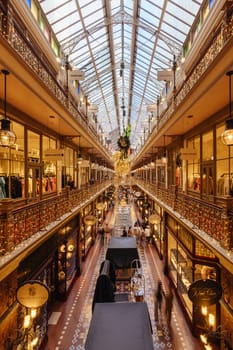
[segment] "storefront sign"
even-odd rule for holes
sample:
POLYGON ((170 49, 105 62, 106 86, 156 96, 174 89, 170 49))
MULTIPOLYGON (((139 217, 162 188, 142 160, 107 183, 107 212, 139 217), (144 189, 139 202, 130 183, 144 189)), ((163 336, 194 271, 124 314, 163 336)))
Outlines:
POLYGON ((172 70, 160 70, 162 71, 157 71, 157 80, 160 81, 172 81, 173 79, 173 74, 174 74, 172 70))
POLYGON ((184 160, 194 160, 198 158, 197 152, 198 151, 193 148, 182 148, 180 151, 181 158, 184 160))
POLYGON ((157 159, 155 163, 156 163, 156 167, 165 167, 166 166, 166 162, 165 162, 161 159, 157 159))
POLYGON ((191 301, 196 305, 212 305, 217 303, 220 299, 222 295, 222 289, 221 285, 214 280, 208 279, 204 280, 198 280, 191 284, 188 291, 188 295, 191 301))
POLYGON ((135 194, 135 198, 136 196, 137 198, 141 196, 141 192, 137 191, 139 192, 135 192, 134 196, 135 194))
POLYGON ((89 226, 95 225, 97 220, 95 216, 91 215, 87 215, 84 219, 84 223, 87 225, 91 225, 89 226))
POLYGON ((144 206, 142 207, 146 209, 150 207, 150 203, 148 202, 144 202, 142 206, 144 206))
POLYGON ((75 80, 79 81, 80 80, 84 80, 84 71, 82 71, 78 69, 72 69, 74 70, 69 70, 69 76, 70 80, 75 80))
POLYGON ((64 149, 57 149, 55 150, 46 150, 44 153, 44 159, 48 161, 50 161, 63 160, 64 158, 64 153, 65 153, 64 149))
POLYGON ((33 281, 28 281, 23 284, 17 289, 16 294, 17 301, 23 306, 29 308, 38 308, 42 306, 47 302, 49 295, 49 290, 47 286, 43 283, 40 281, 31 280, 33 281))
POLYGON ((91 104, 88 108, 88 111, 91 113, 97 113, 98 111, 98 107, 95 105, 91 104))
POLYGON ((159 215, 157 214, 154 214, 150 215, 148 219, 149 223, 153 224, 157 224, 160 223, 161 219, 159 215))
POLYGON ((152 112, 157 110, 157 104, 151 104, 153 105, 148 105, 147 108, 147 112, 152 112))

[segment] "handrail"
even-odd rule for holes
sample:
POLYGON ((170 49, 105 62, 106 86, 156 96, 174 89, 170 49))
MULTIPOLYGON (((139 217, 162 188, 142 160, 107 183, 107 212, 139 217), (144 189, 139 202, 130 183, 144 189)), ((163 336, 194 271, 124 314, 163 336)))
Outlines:
POLYGON ((161 206, 172 212, 177 216, 177 218, 185 223, 189 222, 189 227, 194 230, 199 230, 206 233, 210 237, 218 242, 226 251, 233 250, 233 243, 231 238, 231 234, 233 225, 233 215, 230 209, 231 205, 228 202, 233 200, 228 198, 222 199, 224 205, 219 205, 207 202, 203 200, 178 191, 177 190, 176 186, 172 186, 168 189, 162 188, 155 184, 150 184, 138 179, 133 181, 143 190, 146 191, 148 195, 153 197, 161 206))
POLYGON ((44 231, 48 225, 56 221, 59 223, 63 215, 72 214, 72 210, 80 210, 90 202, 97 198, 100 193, 110 186, 111 182, 108 179, 99 184, 89 185, 87 188, 70 190, 68 186, 62 193, 35 203, 29 204, 20 208, 14 208, 14 204, 18 201, 11 199, 1 199, 0 204, 0 256, 3 256, 11 252, 21 243, 40 231, 44 231))

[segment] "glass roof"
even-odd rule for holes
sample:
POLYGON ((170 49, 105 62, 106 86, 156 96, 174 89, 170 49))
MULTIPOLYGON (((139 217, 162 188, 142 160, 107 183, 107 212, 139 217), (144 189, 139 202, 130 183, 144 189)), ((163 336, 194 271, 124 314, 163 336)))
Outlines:
POLYGON ((93 0, 39 0, 40 4, 50 23, 56 36, 69 60, 72 65, 85 73, 85 78, 80 84, 91 104, 98 106, 97 119, 107 137, 113 139, 113 135, 120 136, 128 125, 131 125, 131 143, 133 148, 137 147, 144 132, 145 125, 149 124, 148 106, 155 104, 157 97, 161 95, 166 83, 157 80, 157 71, 170 69, 174 58, 182 55, 182 46, 203 0, 197 0, 93 0))

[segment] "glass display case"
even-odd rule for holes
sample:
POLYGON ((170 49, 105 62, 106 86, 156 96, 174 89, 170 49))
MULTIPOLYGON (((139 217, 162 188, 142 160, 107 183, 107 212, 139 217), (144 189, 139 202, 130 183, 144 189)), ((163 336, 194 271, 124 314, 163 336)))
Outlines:
POLYGON ((57 272, 58 287, 57 290, 58 296, 62 298, 67 298, 67 292, 69 291, 72 284, 76 276, 77 272, 77 240, 76 229, 69 237, 61 243, 58 249, 57 272))

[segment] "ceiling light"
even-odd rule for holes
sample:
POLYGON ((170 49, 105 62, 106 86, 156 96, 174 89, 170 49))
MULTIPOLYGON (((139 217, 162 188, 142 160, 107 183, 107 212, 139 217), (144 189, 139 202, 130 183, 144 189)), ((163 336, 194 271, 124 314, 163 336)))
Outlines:
POLYGON ((231 110, 231 76, 233 75, 233 71, 229 71, 225 74, 229 77, 229 117, 226 121, 226 128, 224 132, 222 133, 221 137, 223 144, 229 146, 233 145, 233 122, 231 110))
POLYGON ((9 76, 9 71, 8 71, 4 69, 0 71, 4 74, 4 119, 1 120, 0 139, 0 146, 9 147, 13 146, 15 144, 16 140, 16 136, 14 132, 10 130, 10 121, 11 120, 7 119, 6 110, 7 101, 6 100, 6 78, 8 74, 9 76))

